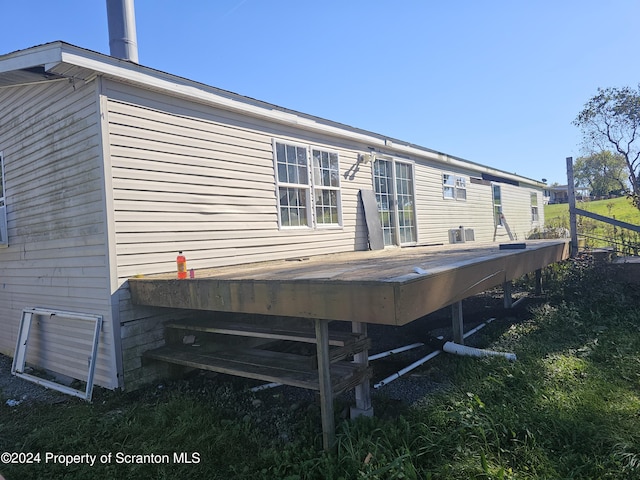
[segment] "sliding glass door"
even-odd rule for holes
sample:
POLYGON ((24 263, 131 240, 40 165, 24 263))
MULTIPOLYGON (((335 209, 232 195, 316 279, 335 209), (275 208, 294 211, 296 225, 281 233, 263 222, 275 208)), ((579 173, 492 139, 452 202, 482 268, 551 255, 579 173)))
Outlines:
POLYGON ((382 159, 378 158, 374 162, 373 180, 382 226, 385 245, 401 245, 415 243, 417 238, 415 207, 413 164, 389 159, 382 159))

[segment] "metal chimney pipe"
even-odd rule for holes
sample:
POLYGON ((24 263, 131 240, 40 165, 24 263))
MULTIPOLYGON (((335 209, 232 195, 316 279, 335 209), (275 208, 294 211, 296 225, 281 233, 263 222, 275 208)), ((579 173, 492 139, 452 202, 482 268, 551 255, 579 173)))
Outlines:
POLYGON ((138 63, 138 55, 136 29, 135 23, 134 0, 106 0, 107 8, 109 37, 110 55, 115 57, 133 62, 138 63))

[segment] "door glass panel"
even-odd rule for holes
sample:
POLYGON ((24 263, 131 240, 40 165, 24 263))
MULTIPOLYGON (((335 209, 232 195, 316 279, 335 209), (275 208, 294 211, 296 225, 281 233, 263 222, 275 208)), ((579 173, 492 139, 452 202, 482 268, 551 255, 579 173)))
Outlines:
POLYGON ((396 190, 398 217, 399 235, 400 244, 411 243, 416 241, 416 228, 415 221, 414 200, 412 168, 410 164, 396 163, 396 190))
POLYGON ((393 192, 392 161, 376 159, 374 163, 374 187, 382 226, 384 241, 384 245, 393 245, 394 243, 396 221, 395 216, 393 192))

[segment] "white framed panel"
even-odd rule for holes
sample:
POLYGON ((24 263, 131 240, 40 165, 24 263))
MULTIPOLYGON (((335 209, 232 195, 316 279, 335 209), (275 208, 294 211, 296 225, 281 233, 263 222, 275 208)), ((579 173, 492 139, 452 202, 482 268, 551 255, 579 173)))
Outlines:
POLYGON ((18 377, 57 391, 90 401, 92 396, 96 357, 103 317, 99 315, 87 314, 37 308, 28 308, 23 310, 17 339, 16 348, 12 365, 12 374, 18 377), (29 345, 29 337, 33 323, 36 317, 52 323, 59 318, 73 321, 94 322, 93 336, 91 344, 87 346, 87 372, 78 372, 77 379, 86 379, 86 387, 84 391, 80 390, 25 372, 29 345))

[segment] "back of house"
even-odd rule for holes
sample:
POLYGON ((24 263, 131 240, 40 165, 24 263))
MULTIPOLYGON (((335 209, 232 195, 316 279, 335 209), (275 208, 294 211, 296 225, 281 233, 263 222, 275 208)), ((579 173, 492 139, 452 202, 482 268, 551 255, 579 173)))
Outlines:
POLYGON ((0 353, 13 356, 24 310, 39 308, 51 313, 36 316, 31 324, 27 361, 63 375, 85 381, 93 323, 54 315, 56 311, 98 315, 103 319, 95 362, 95 383, 107 388, 134 388, 160 374, 140 361, 143 351, 163 344, 163 322, 178 312, 132 305, 126 279, 136 276, 174 271, 177 252, 186 254, 188 270, 368 249, 371 241, 361 197, 373 191, 381 232, 376 233, 385 248, 403 248, 417 245, 522 240, 544 223, 542 204, 545 184, 388 137, 272 105, 57 41, 0 56, 0 324, 0 353))

